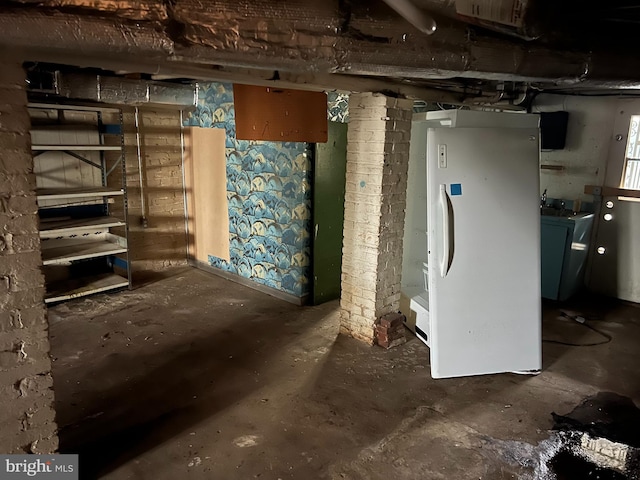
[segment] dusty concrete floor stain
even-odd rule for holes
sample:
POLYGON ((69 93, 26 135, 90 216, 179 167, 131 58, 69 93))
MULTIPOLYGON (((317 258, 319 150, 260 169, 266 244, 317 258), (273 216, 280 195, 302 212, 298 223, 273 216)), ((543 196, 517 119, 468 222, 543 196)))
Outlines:
MULTIPOLYGON (((543 465, 554 450, 552 411, 568 412, 587 397, 606 390, 640 401, 640 379, 637 373, 640 335, 640 310, 620 304, 572 305, 573 309, 596 309, 602 320, 599 326, 615 337, 610 344, 586 348, 544 345, 544 371, 538 376, 499 375, 433 381, 429 374, 428 349, 416 339, 388 352, 338 335, 338 302, 303 309, 194 269, 182 269, 173 276, 133 291, 70 302, 50 308, 54 383, 62 450, 81 453, 82 478, 135 479, 392 479, 546 479, 543 465)), ((545 336, 582 342, 590 339, 588 330, 559 319, 557 306, 545 305, 545 336)))

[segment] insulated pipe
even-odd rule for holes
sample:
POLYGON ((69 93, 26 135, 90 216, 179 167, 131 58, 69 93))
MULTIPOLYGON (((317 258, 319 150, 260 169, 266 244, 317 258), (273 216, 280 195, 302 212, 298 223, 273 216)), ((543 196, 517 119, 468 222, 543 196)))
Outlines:
POLYGON ((525 85, 522 92, 519 97, 517 97, 512 100, 512 104, 515 105, 519 106, 523 104, 526 100, 528 95, 528 87, 529 86, 525 85))
POLYGON ((437 26, 435 20, 430 16, 426 14, 415 6, 410 0, 382 0, 406 20, 420 31, 428 35, 435 33, 437 26))
MULTIPOLYGON (((636 83, 640 78, 640 58, 631 54, 606 51, 555 51, 546 46, 514 43, 478 33, 471 40, 465 29, 453 24, 439 22, 437 43, 427 35, 410 35, 405 39, 406 26, 400 18, 370 17, 363 6, 349 17, 349 26, 357 35, 343 33, 340 27, 346 21, 332 2, 318 2, 294 8, 274 8, 289 2, 246 2, 241 4, 251 11, 245 15, 237 10, 237 1, 221 0, 215 2, 216 8, 210 8, 210 1, 179 0, 170 13, 173 21, 185 26, 185 35, 176 43, 157 25, 146 22, 131 23, 89 15, 74 15, 27 7, 1 11, 0 16, 0 47, 13 51, 30 61, 54 62, 95 67, 110 62, 118 71, 118 64, 133 63, 133 71, 139 72, 143 64, 152 64, 153 74, 166 67, 200 71, 203 65, 211 65, 210 72, 221 66, 259 69, 292 73, 330 76, 337 73, 345 76, 392 77, 389 81, 406 88, 398 79, 404 77, 410 80, 454 78, 533 82, 553 81, 556 85, 609 83, 609 88, 622 88, 630 82, 636 83), (286 40, 277 36, 285 27, 289 33, 286 40), (275 34, 271 30, 272 22, 278 25, 275 34), (80 61, 63 61, 76 57, 80 61)), ((363 87, 356 91, 378 91, 363 87)))

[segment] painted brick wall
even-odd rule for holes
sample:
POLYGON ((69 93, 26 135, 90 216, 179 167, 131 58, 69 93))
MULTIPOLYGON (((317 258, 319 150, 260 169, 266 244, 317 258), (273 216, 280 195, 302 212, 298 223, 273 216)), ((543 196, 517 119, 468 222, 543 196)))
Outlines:
POLYGON ((229 206, 231 262, 210 256, 209 261, 212 266, 251 279, 258 283, 300 297, 309 294, 310 247, 310 162, 307 153, 308 145, 303 143, 253 141, 237 140, 235 134, 235 116, 232 85, 228 84, 213 83, 200 85, 200 97, 198 109, 188 117, 186 124, 192 126, 222 128, 226 129, 227 195, 229 206))
POLYGON ((0 453, 51 453, 57 449, 57 440, 49 349, 48 328, 43 300, 44 292, 44 279, 40 270, 41 260, 33 164, 30 146, 30 119, 26 108, 25 75, 19 63, 5 62, 0 72, 0 342, 0 453))
MULTIPOLYGON (((136 142, 134 111, 128 109, 123 112, 129 222, 129 239, 130 255, 134 276, 142 272, 159 270, 168 267, 186 264, 186 242, 182 169, 180 111, 174 110, 140 108, 139 113, 141 153, 143 169, 139 172, 136 142), (143 215, 140 182, 141 177, 144 188, 146 227, 142 223, 143 215)), ((120 185, 122 174, 119 168, 109 177, 109 185, 120 185)), ((114 214, 118 215, 116 204, 114 214)), ((104 121, 116 121, 111 118, 104 121)))
POLYGON ((373 342, 375 321, 383 315, 399 310, 404 221, 412 108, 412 101, 387 97, 376 94, 351 94, 349 101, 350 120, 348 134, 341 304, 341 331, 369 343, 373 342))
POLYGON ((584 185, 600 185, 604 183, 612 131, 616 116, 619 109, 615 98, 601 97, 579 97, 551 95, 541 95, 536 97, 532 112, 569 111, 569 117, 565 149, 541 152, 541 164, 561 166, 564 170, 554 170, 542 169, 540 173, 540 183, 541 193, 546 188, 548 197, 571 200, 580 199, 584 202, 592 202, 594 197, 584 194, 584 185))

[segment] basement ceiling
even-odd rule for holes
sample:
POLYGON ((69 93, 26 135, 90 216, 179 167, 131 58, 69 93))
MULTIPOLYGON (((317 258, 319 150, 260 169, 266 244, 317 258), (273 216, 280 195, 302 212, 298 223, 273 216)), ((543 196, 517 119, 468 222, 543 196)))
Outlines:
POLYGON ((95 67, 122 73, 143 73, 155 79, 219 80, 318 89, 385 91, 427 100, 480 102, 508 98, 515 103, 525 91, 555 90, 587 93, 620 92, 634 93, 640 85, 640 57, 635 52, 635 31, 640 18, 640 5, 618 0, 603 2, 532 0, 330 0, 321 2, 308 0, 215 1, 199 0, 128 0, 8 0, 0 8, 0 45, 21 52, 22 58, 33 61, 58 63, 82 67, 95 67), (432 20, 436 31, 426 33, 416 18, 432 20), (407 6, 418 12, 418 16, 407 15, 407 6))

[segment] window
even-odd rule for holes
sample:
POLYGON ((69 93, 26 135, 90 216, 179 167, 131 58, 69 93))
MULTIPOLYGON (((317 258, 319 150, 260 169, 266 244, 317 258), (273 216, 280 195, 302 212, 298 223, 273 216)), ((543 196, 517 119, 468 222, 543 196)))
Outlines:
POLYGON ((626 155, 621 184, 621 188, 629 189, 640 190, 640 137, 639 133, 640 123, 640 115, 633 115, 630 122, 626 155))

